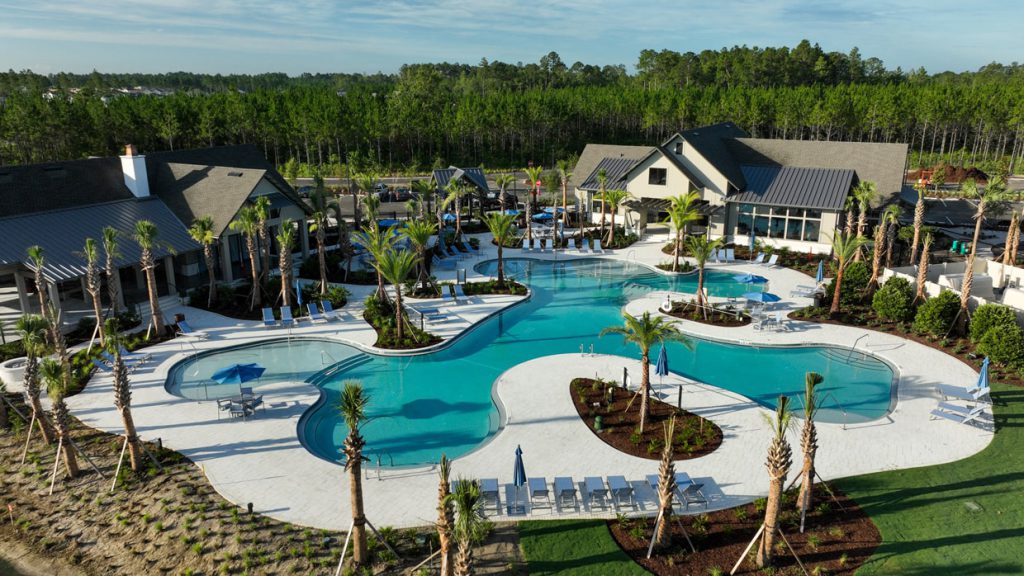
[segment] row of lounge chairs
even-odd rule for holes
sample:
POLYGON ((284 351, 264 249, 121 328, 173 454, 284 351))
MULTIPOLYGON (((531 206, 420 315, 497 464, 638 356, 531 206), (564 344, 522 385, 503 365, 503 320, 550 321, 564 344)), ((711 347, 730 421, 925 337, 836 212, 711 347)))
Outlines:
MULTIPOLYGON (((590 253, 604 254, 600 239, 593 239, 593 250, 591 247, 589 239, 583 238, 581 246, 577 249, 575 238, 569 238, 565 250, 567 252, 590 253)), ((555 252, 552 239, 548 238, 542 239, 534 239, 535 247, 531 243, 529 239, 524 238, 522 241, 522 252, 529 252, 536 251, 542 253, 555 252)))
MULTIPOLYGON (((555 477, 550 485, 545 477, 530 477, 521 492, 532 509, 546 508, 561 511, 568 509, 577 511, 584 502, 591 510, 598 506, 606 510, 613 506, 616 510, 626 507, 635 508, 637 504, 634 487, 621 474, 604 477, 588 476, 578 486, 571 476, 555 477)), ((677 502, 686 511, 691 506, 703 506, 706 510, 708 502, 702 491, 703 484, 695 483, 686 472, 675 473, 677 502)), ((501 514, 502 502, 498 479, 480 479, 480 488, 485 507, 493 505, 495 513, 501 514)), ((509 484, 505 486, 505 502, 510 508, 519 506, 518 496, 514 486, 509 484)), ((646 475, 646 483, 657 494, 659 478, 657 474, 646 475)), ((452 490, 456 488, 457 481, 452 483, 452 490)))
POLYGON ((937 391, 941 399, 936 408, 931 411, 929 419, 945 419, 961 424, 967 424, 979 426, 983 426, 986 422, 982 419, 985 415, 987 409, 991 408, 992 400, 990 394, 991 390, 989 386, 968 388, 949 385, 937 385, 937 391), (965 402, 967 405, 956 404, 955 401, 965 402))
MULTIPOLYGON (((119 350, 122 360, 130 373, 136 370, 150 361, 153 357, 148 353, 133 353, 121 346, 119 350)), ((100 359, 92 359, 92 364, 103 373, 112 373, 115 362, 115 357, 109 352, 104 350, 99 353, 100 359)))
MULTIPOLYGON (((317 303, 311 302, 306 304, 307 313, 311 322, 318 323, 326 323, 333 319, 344 320, 347 314, 345 311, 335 311, 330 301, 324 300, 319 303, 319 309, 317 303)), ((264 327, 274 327, 279 326, 291 327, 295 325, 299 319, 293 317, 291 311, 290 307, 283 307, 279 309, 280 313, 280 322, 275 317, 273 308, 262 308, 264 327)))
POLYGON ((778 254, 772 254, 766 262, 766 253, 760 252, 755 259, 750 262, 752 264, 758 264, 769 267, 773 267, 777 265, 779 256, 778 254))

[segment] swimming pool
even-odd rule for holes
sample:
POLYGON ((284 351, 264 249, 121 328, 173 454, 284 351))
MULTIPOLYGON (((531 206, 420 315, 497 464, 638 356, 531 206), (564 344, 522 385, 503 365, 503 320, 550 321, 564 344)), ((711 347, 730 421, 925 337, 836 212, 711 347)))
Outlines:
MULTIPOLYGON (((257 361, 269 368, 264 380, 310 381, 322 389, 322 399, 300 420, 299 433, 306 447, 317 456, 340 462, 340 448, 347 431, 335 409, 344 380, 362 380, 371 397, 369 420, 364 429, 369 457, 397 466, 436 463, 442 452, 455 458, 476 448, 499 429, 499 414, 491 396, 493 382, 508 368, 540 356, 579 352, 581 344, 597 353, 639 357, 638 350, 615 336, 597 338, 602 328, 621 324, 621 307, 633 296, 651 290, 695 291, 696 275, 667 276, 634 264, 595 259, 561 262, 507 259, 506 273, 531 287, 532 298, 486 320, 446 348, 429 354, 401 357, 375 356, 342 344, 307 340, 277 341, 221 351, 188 361, 171 372, 170 391, 189 397, 216 396, 219 392, 197 383, 218 367, 238 361, 257 361)), ((821 421, 860 423, 883 416, 890 408, 893 373, 888 364, 869 356, 848 357, 848 351, 829 347, 754 347, 696 339, 693 352, 678 344, 668 344, 671 371, 739 393, 771 408, 779 394, 802 395, 805 371, 823 373, 821 421)), ((705 280, 711 295, 738 296, 749 288, 734 281, 732 272, 709 271, 705 280)), ((497 262, 487 260, 475 268, 483 274, 492 274, 497 262)))

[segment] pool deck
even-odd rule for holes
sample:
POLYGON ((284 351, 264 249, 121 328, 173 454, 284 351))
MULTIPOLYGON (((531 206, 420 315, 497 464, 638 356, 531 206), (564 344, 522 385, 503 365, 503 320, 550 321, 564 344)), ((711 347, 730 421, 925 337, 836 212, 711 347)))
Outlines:
MULTIPOLYGON (((163 386, 171 366, 192 353, 288 335, 284 329, 265 329, 255 322, 234 320, 193 308, 183 308, 194 328, 210 332, 210 339, 189 344, 179 339, 147 348, 155 360, 133 376, 133 416, 144 439, 158 439, 197 462, 219 493, 241 506, 251 501, 258 512, 305 526, 346 529, 349 522, 347 477, 341 466, 321 460, 303 448, 297 437, 298 419, 319 398, 318 390, 300 381, 261 385, 268 409, 247 421, 219 418, 215 403, 187 401, 167 393, 163 386)), ((954 461, 978 452, 991 441, 991 431, 928 418, 937 401, 936 383, 973 385, 978 375, 972 368, 934 349, 879 332, 834 325, 792 322, 789 332, 759 332, 750 327, 722 328, 684 321, 686 332, 717 339, 769 345, 828 344, 869 352, 889 362, 898 371, 897 404, 887 417, 859 425, 819 424, 818 471, 827 478, 954 461)), ((628 456, 611 448, 589 431, 577 416, 567 386, 572 377, 599 375, 609 379, 620 378, 624 366, 637 373, 640 361, 616 356, 566 354, 538 358, 509 369, 495 384, 506 418, 504 428, 478 449, 453 461, 453 476, 496 478, 503 484, 511 481, 514 448, 522 445, 528 476, 572 476, 578 484, 586 476, 624 475, 636 489, 637 508, 624 507, 621 511, 643 513, 656 509, 643 477, 657 472, 657 461, 628 456)), ((711 509, 734 506, 766 494, 767 478, 763 463, 770 434, 761 416, 766 410, 738 394, 671 375, 665 378, 665 389, 675 399, 676 384, 684 384, 683 407, 712 419, 726 432, 721 448, 702 458, 677 463, 677 469, 704 483, 711 509)), ((437 480, 434 468, 383 469, 380 475, 373 462, 366 465, 364 496, 368 516, 376 525, 409 526, 433 523, 437 480)), ((109 376, 97 374, 82 393, 67 400, 75 415, 88 425, 115 433, 120 432, 120 420, 114 408, 109 376)), ((368 349, 376 335, 361 318, 325 324, 300 323, 289 335, 342 341, 368 349)), ((448 340, 490 315, 522 299, 492 295, 455 308, 452 321, 431 330, 448 340)), ((710 268, 761 274, 770 280, 771 290, 784 298, 781 307, 801 307, 809 300, 788 295, 799 285, 814 283, 809 277, 791 270, 736 263, 710 268)), ((660 252, 664 236, 600 257, 654 264, 670 259, 660 252)), ((611 517, 616 508, 594 509, 586 504, 572 510, 532 509, 530 517, 611 517)), ((653 293, 627 303, 626 311, 656 311, 665 294, 653 293)), ((467 276, 473 280, 472 264, 495 256, 496 249, 485 242, 480 259, 466 260, 467 276)), ((374 287, 351 287, 357 303, 374 287)), ((576 255, 525 254, 540 259, 567 259, 576 255)), ((800 453, 796 428, 791 435, 795 453, 800 453)), ((520 257, 520 250, 505 250, 505 257, 520 257)), ((360 305, 350 304, 357 318, 360 305)))

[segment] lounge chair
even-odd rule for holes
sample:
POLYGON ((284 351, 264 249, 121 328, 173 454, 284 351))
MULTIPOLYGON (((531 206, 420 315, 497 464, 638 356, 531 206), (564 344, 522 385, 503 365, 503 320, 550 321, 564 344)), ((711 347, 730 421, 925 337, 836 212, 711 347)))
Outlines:
POLYGON ((565 505, 570 504, 575 510, 579 505, 576 487, 571 477, 555 477, 553 482, 556 499, 556 503, 560 511, 565 505))
POLYGON ((328 318, 324 314, 320 312, 315 302, 310 302, 306 304, 306 305, 310 320, 313 322, 321 323, 320 322, 324 323, 328 322, 328 318))
POLYGON ((480 492, 485 506, 489 503, 493 503, 495 507, 495 512, 500 514, 501 503, 498 480, 496 479, 480 479, 480 492))
POLYGON ((984 413, 984 406, 978 406, 971 408, 951 404, 944 402, 940 402, 939 407, 931 411, 930 419, 943 418, 961 424, 970 424, 974 423, 981 424, 980 418, 984 413))
POLYGON ((208 333, 201 331, 196 331, 189 325, 187 321, 183 320, 176 323, 178 336, 189 337, 200 340, 204 340, 210 337, 208 333))
MULTIPOLYGON (((122 360, 126 367, 130 369, 134 369, 145 363, 145 360, 133 358, 129 356, 122 354, 122 360)), ((115 357, 107 351, 101 351, 99 354, 102 359, 106 361, 107 365, 113 367, 115 363, 115 357)))
POLYGON ((263 323, 264 327, 273 327, 278 325, 278 321, 274 317, 273 308, 262 308, 263 318, 263 323))
POLYGON ((101 371, 105 373, 112 373, 112 368, 106 364, 94 358, 91 361, 94 366, 101 371))
POLYGON ((957 240, 953 240, 952 244, 949 250, 950 253, 955 253, 958 251, 959 247, 959 241, 957 240))
POLYGON ((530 240, 526 238, 523 238, 522 243, 522 250, 523 252, 527 252, 531 251, 530 240))
POLYGON ((751 260, 753 264, 762 264, 764 263, 765 255, 763 252, 760 252, 755 259, 751 260))
POLYGON ((785 316, 783 311, 778 310, 775 312, 774 319, 775 329, 779 331, 790 331, 789 319, 785 316))
POLYGON ((544 507, 548 508, 552 508, 552 503, 547 485, 546 479, 542 477, 538 478, 532 477, 528 479, 528 484, 531 508, 535 509, 544 507))
POLYGON ((604 481, 599 477, 587 476, 584 480, 584 495, 587 502, 589 502, 591 508, 595 506, 595 501, 600 501, 603 508, 607 508, 608 490, 605 486, 604 481))
POLYGON ((335 311, 331 302, 327 300, 320 301, 320 303, 324 316, 328 318, 333 317, 342 320, 345 313, 342 311, 335 311))
POLYGON ((763 265, 769 267, 773 267, 777 264, 779 256, 778 254, 772 254, 768 260, 767 262, 763 263, 763 265))
POLYGON ((442 259, 436 256, 435 255, 432 261, 432 265, 438 268, 443 269, 449 269, 454 270, 457 264, 454 259, 442 259))
POLYGON ((575 251, 577 248, 576 243, 574 238, 569 238, 567 242, 566 251, 575 251))
POLYGON ((590 251, 590 243, 589 239, 585 238, 583 239, 582 239, 580 251, 582 253, 589 253, 590 251))
POLYGON ((634 489, 626 480, 624 476, 618 475, 616 476, 607 476, 608 487, 610 488, 612 498, 616 508, 620 507, 624 501, 628 502, 631 507, 635 507, 636 503, 634 497, 634 489))
POLYGON ((296 320, 293 318, 292 313, 290 307, 280 307, 281 325, 289 328, 296 324, 296 320))
POLYGON ((732 263, 736 261, 735 256, 735 252, 733 248, 729 248, 725 250, 725 259, 727 263, 732 263))
POLYGON ((988 404, 992 404, 989 387, 979 388, 976 387, 971 389, 955 386, 939 384, 935 387, 944 400, 954 399, 965 401, 970 401, 988 404))
POLYGON ((123 358, 131 362, 144 363, 150 361, 153 356, 149 353, 145 353, 131 352, 122 345, 120 345, 118 349, 123 358))
POLYGON ((454 295, 455 302, 459 303, 460 299, 468 302, 469 298, 465 293, 461 285, 459 284, 453 284, 452 287, 454 295))

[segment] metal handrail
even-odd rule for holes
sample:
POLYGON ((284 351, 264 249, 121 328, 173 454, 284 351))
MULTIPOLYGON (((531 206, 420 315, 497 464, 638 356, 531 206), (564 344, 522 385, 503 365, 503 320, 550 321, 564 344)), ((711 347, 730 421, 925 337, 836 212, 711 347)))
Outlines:
POLYGON ((376 463, 377 477, 378 481, 382 480, 382 456, 386 455, 388 458, 391 467, 394 467, 394 463, 392 454, 387 451, 376 451, 376 463))
POLYGON ((328 365, 324 358, 326 357, 331 359, 333 365, 339 363, 331 354, 322 349, 320 350, 321 362, 323 366, 328 365))
POLYGON ((848 363, 852 358, 852 354, 856 351, 856 347, 859 342, 864 338, 869 336, 869 333, 865 333, 856 339, 852 347, 851 348, 847 358, 848 363))
POLYGON ((831 398, 835 404, 840 410, 844 417, 842 427, 843 431, 847 429, 848 419, 848 414, 844 406, 840 403, 836 397, 833 392, 828 392, 823 396, 822 401, 822 405, 827 399, 831 398))

